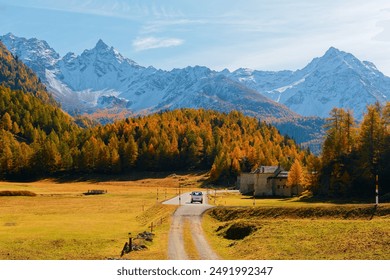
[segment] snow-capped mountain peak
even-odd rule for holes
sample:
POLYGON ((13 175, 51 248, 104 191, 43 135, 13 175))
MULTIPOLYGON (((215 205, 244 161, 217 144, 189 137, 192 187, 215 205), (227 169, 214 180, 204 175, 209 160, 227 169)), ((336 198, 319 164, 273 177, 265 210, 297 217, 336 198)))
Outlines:
POLYGON ((267 111, 280 116, 295 115, 284 106, 304 116, 314 116, 327 117, 333 107, 340 107, 354 110, 356 118, 361 119, 367 104, 378 102, 383 103, 390 100, 390 78, 384 75, 370 62, 362 62, 350 53, 331 47, 320 57, 314 58, 306 67, 296 71, 260 71, 244 68, 231 72, 227 70, 217 72, 203 66, 188 67, 169 71, 158 70, 152 67, 146 68, 123 56, 116 50, 99 39, 94 47, 86 50, 79 55, 68 53, 62 58, 44 41, 33 38, 28 40, 9 33, 0 38, 9 49, 35 71, 56 95, 60 102, 72 101, 69 106, 63 104, 63 108, 82 106, 91 110, 97 106, 121 104, 127 102, 125 107, 135 112, 146 111, 150 112, 163 109, 187 106, 219 109, 223 110, 234 109, 241 110, 251 115, 256 115, 267 106, 274 108, 267 111), (264 101, 264 95, 275 102, 264 101), (72 94, 73 98, 64 98, 72 94), (116 98, 100 98, 103 96, 116 98))
POLYGON ((69 52, 61 59, 65 62, 70 62, 78 57, 77 56, 76 54, 72 52, 69 52))
POLYGON ((46 69, 53 69, 53 67, 60 57, 60 55, 53 49, 49 45, 46 41, 33 38, 29 39, 18 37, 11 33, 7 33, 6 35, 0 37, 0 39, 3 43, 11 52, 15 56, 22 60, 25 64, 31 68, 44 80, 45 72, 46 69))
POLYGON ((88 91, 89 93, 95 91, 99 92, 99 97, 104 89, 111 94, 118 95, 122 86, 122 82, 126 80, 129 74, 136 72, 141 68, 138 64, 133 61, 122 56, 118 51, 104 43, 103 40, 99 39, 94 48, 83 51, 81 55, 76 55, 73 53, 66 54, 56 65, 57 69, 55 73, 59 80, 70 87, 72 90, 79 91, 88 91))
POLYGON ((326 58, 332 57, 339 56, 341 55, 342 57, 345 53, 342 51, 341 51, 338 49, 332 46, 325 52, 325 53, 323 57, 326 58))
POLYGON ((60 58, 59 54, 53 49, 49 45, 46 41, 33 38, 29 39, 17 37, 11 33, 7 33, 6 35, 0 37, 0 39, 14 55, 17 55, 20 59, 30 61, 39 60, 47 66, 54 65, 56 61, 60 58))
POLYGON ((95 49, 103 50, 107 50, 110 49, 108 45, 104 43, 102 39, 99 39, 95 46, 95 49))
POLYGON ((111 62, 115 61, 116 63, 121 64, 123 63, 128 64, 134 66, 138 66, 138 64, 132 60, 126 58, 119 53, 114 47, 110 47, 105 43, 104 43, 102 39, 99 39, 94 48, 93 48, 89 50, 85 50, 81 55, 82 56, 91 56, 98 59, 105 60, 112 60, 111 62))
POLYGON ((284 104, 295 112, 305 116, 314 116, 327 117, 332 108, 337 107, 353 110, 356 118, 361 119, 367 105, 377 102, 383 103, 390 100, 390 78, 384 75, 370 62, 362 62, 351 54, 340 50, 334 47, 330 47, 323 56, 315 58, 305 67, 301 70, 293 71, 265 72, 267 71, 248 71, 245 69, 240 69, 232 73, 230 77, 261 93, 277 102, 284 104))
POLYGON ((322 57, 318 57, 313 59, 308 65, 301 70, 301 72, 307 73, 315 71, 324 72, 328 72, 337 68, 342 67, 344 70, 348 68, 353 68, 356 63, 353 56, 348 54, 333 47, 330 47, 325 53, 322 57))
MULTIPOLYGON (((226 112, 237 110, 260 119, 271 118, 287 123, 289 135, 303 142, 321 138, 321 126, 323 122, 317 118, 301 118, 297 115, 327 117, 332 108, 339 107, 353 110, 357 119, 361 119, 367 105, 377 102, 383 103, 390 100, 390 78, 384 75, 370 62, 362 62, 351 54, 331 47, 321 57, 315 58, 305 67, 296 71, 285 70, 281 71, 261 71, 243 68, 233 71, 225 70, 218 72, 203 66, 188 67, 169 71, 159 70, 150 66, 146 68, 123 56, 116 50, 99 39, 93 49, 88 49, 80 54, 68 53, 62 58, 44 41, 33 38, 28 40, 9 33, 0 38, 9 50, 36 72, 65 110, 78 113, 91 112, 103 109, 126 110, 128 114, 144 114, 162 110, 186 107, 212 109, 226 112)), ((279 129, 283 132, 287 128, 282 123, 279 129)))

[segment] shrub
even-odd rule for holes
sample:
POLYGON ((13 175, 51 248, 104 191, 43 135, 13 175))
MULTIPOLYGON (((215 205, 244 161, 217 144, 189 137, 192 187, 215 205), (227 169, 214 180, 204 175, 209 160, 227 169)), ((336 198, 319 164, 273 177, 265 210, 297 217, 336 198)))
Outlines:
POLYGON ((6 190, 8 191, 0 191, 0 196, 36 196, 36 194, 32 192, 28 191, 10 191, 6 190))

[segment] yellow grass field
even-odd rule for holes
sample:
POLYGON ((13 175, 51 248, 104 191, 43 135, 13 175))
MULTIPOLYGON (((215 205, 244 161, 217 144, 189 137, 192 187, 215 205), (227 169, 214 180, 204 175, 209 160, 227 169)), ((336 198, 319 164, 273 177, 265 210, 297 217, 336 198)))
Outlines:
POLYGON ((298 197, 286 198, 257 198, 255 199, 251 196, 242 195, 237 192, 230 192, 226 190, 222 190, 218 192, 209 191, 209 203, 210 203, 216 206, 247 206, 254 207, 252 206, 267 207, 276 207, 274 206, 283 207, 299 207, 297 206, 307 207, 311 206, 316 207, 320 206, 322 207, 333 206, 336 204, 329 202, 309 202, 302 200, 298 197))
MULTIPOLYGON (((170 217, 177 206, 169 206, 158 203, 177 194, 179 185, 182 187, 182 191, 199 186, 203 175, 172 175, 161 178, 120 181, 60 183, 51 180, 47 180, 30 183, 18 183, 0 182, 0 191, 9 190, 15 191, 26 190, 36 193, 35 197, 13 196, 8 197, 0 196, 0 259, 7 260, 19 259, 23 260, 32 259, 38 260, 49 259, 59 260, 68 259, 74 260, 89 259, 118 259, 125 243, 128 239, 128 233, 131 232, 133 237, 146 230, 150 232, 150 223, 159 224, 154 230, 155 236, 153 242, 146 242, 148 249, 144 251, 132 252, 123 256, 124 259, 166 259, 170 217), (97 195, 83 195, 89 190, 106 190, 107 194, 97 195)), ((136 243, 144 240, 135 240, 136 243)))
MULTIPOLYGON (((133 242, 146 244, 149 249, 124 255, 121 259, 166 259, 171 214, 175 211, 176 206, 162 205, 160 202, 178 194, 179 186, 182 192, 198 189, 207 177, 205 174, 161 175, 155 176, 144 175, 134 178, 115 180, 94 180, 74 182, 59 182, 52 180, 46 180, 29 183, 0 182, 0 191, 31 191, 37 196, 0 196, 0 260, 44 260, 120 259, 120 254, 130 231, 134 238, 139 232, 150 231, 150 223, 159 224, 154 229, 155 237, 152 243, 137 239, 133 242), (103 190, 108 192, 100 195, 83 195, 89 190, 103 190)), ((233 208, 233 212, 223 210, 220 219, 206 214, 203 222, 204 230, 210 243, 218 255, 226 259, 390 259, 390 214, 375 216, 371 220, 359 213, 372 206, 359 204, 337 205, 332 203, 304 202, 297 198, 275 199, 253 199, 234 193, 209 191, 209 202, 225 209, 233 208), (234 240, 226 238, 227 230, 233 226, 255 228, 253 232, 242 238, 234 240), (236 207, 244 209, 244 213, 232 215, 236 207), (345 216, 345 211, 352 211, 350 215, 345 216)), ((187 221, 184 228, 185 246, 189 251, 194 251, 194 245, 190 237, 190 225, 187 221)), ((382 204, 380 208, 390 213, 390 204, 382 204)), ((198 254, 189 254, 191 259, 198 259, 198 254)))
MULTIPOLYGON (((390 260, 390 203, 380 205, 375 215, 371 216, 374 204, 354 204, 312 203, 301 201, 297 198, 273 199, 255 199, 235 194, 222 192, 217 194, 215 202, 219 207, 208 212, 208 215, 204 215, 203 226, 210 243, 216 252, 224 259, 242 259, 265 260, 270 259, 295 260, 390 260), (230 229, 234 229, 233 234, 239 235, 246 230, 254 230, 247 235, 233 240, 230 229)), ((214 202, 214 196, 210 195, 210 201, 214 202)))

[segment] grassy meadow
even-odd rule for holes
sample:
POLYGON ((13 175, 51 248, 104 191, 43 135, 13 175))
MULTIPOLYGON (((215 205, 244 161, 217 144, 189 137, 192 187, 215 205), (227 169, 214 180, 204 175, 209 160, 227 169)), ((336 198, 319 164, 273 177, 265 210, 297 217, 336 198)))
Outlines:
MULTIPOLYGON (((297 198, 273 199, 254 199, 237 194, 223 193, 217 193, 216 204, 220 206, 209 211, 204 217, 203 226, 210 243, 216 252, 224 259, 273 259, 290 260, 294 259, 313 260, 348 260, 355 259, 386 260, 390 259, 390 204, 381 204, 374 215, 374 204, 339 204, 315 202, 315 203, 302 201, 297 198)), ((210 201, 214 201, 214 197, 210 196, 210 201)))
POLYGON ((176 206, 163 205, 158 203, 177 194, 179 184, 182 188, 182 192, 199 186, 204 175, 170 175, 159 178, 153 178, 117 181, 103 181, 59 182, 48 180, 29 183, 20 183, 0 182, 0 191, 26 191, 33 192, 37 196, 0 196, 0 259, 38 259, 76 259, 118 259, 130 231, 134 237, 140 232, 148 230, 151 223, 163 223, 154 229, 155 237, 153 242, 146 242, 149 249, 124 255, 123 259, 166 259, 170 218, 176 206), (83 193, 94 189, 105 190, 107 194, 97 195, 84 195, 83 193))
MULTIPOLYGON (((179 186, 182 192, 198 189, 207 178, 205 174, 165 175, 146 174, 142 176, 138 175, 131 178, 69 180, 71 181, 45 180, 28 183, 0 182, 0 193, 17 194, 35 194, 35 196, 0 196, 0 260, 18 260, 68 259, 72 260, 93 259, 118 259, 130 232, 135 236, 140 232, 149 231, 151 223, 160 224, 154 228, 155 238, 151 243, 139 239, 134 242, 147 244, 148 249, 123 255, 123 259, 166 259, 171 214, 175 211, 176 206, 163 205, 159 202, 177 195, 179 186), (101 195, 83 195, 89 190, 103 190, 108 192, 101 195)), ((222 259, 322 259, 390 259, 390 204, 381 204, 374 214, 372 204, 337 204, 329 202, 310 202, 296 198, 255 199, 226 191, 217 192, 204 190, 209 196, 209 203, 218 206, 204 215, 203 226, 210 244, 222 259)), ((184 226, 184 242, 190 259, 199 259, 191 237, 190 222, 186 220, 184 226)))

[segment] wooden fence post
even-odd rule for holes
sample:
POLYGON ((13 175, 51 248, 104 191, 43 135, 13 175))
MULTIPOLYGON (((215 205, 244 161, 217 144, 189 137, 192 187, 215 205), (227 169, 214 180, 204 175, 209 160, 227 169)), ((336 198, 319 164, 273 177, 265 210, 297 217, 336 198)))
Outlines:
POLYGON ((132 250, 132 239, 130 231, 128 234, 129 236, 129 252, 133 251, 132 250))

